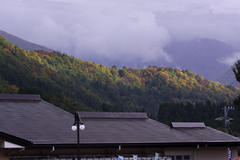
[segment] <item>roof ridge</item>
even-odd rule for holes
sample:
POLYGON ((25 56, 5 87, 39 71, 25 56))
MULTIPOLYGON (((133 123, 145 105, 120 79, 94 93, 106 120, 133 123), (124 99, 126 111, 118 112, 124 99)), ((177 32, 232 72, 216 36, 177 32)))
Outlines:
POLYGON ((79 114, 81 118, 85 118, 98 119, 107 119, 111 118, 118 119, 132 119, 130 118, 139 119, 147 119, 148 117, 146 113, 142 112, 78 112, 78 114, 79 114))
POLYGON ((0 94, 0 100, 17 100, 32 101, 41 101, 41 99, 40 95, 26 94, 0 94))

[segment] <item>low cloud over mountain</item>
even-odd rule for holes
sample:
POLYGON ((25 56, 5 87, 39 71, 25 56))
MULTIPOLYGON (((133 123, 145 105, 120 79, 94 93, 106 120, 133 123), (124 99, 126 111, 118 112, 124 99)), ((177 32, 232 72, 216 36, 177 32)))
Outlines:
POLYGON ((93 58, 99 61, 102 59, 109 61, 121 61, 122 65, 134 64, 138 63, 149 64, 153 61, 171 61, 171 57, 162 49, 168 44, 174 41, 187 41, 199 38, 205 38, 222 41, 239 49, 240 44, 240 29, 239 25, 240 13, 240 1, 236 0, 230 0, 226 1, 218 0, 208 0, 196 1, 188 0, 180 1, 170 0, 166 1, 152 0, 145 1, 143 0, 106 0, 98 1, 54 0, 35 1, 25 0, 23 1, 9 0, 1 2, 0 11, 0 17, 3 23, 0 24, 0 29, 34 43, 46 46, 84 60, 92 60, 93 58))

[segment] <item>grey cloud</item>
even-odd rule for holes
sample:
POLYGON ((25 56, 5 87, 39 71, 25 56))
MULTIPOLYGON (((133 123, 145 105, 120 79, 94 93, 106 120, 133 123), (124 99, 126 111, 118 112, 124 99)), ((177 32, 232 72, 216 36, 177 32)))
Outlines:
POLYGON ((240 59, 240 52, 236 52, 234 53, 230 56, 225 58, 222 58, 218 60, 219 62, 225 64, 230 67, 234 65, 235 62, 238 62, 236 61, 240 59))
POLYGON ((163 47, 173 40, 181 41, 200 37, 209 38, 220 40, 238 47, 240 40, 240 25, 239 21, 240 17, 240 6, 238 0, 204 0, 200 1, 186 0, 177 1, 175 0, 162 1, 156 0, 100 0, 78 0, 9 0, 2 3, 0 7, 0 17, 4 23, 0 23, 0 29, 25 39, 32 42, 40 44, 82 59, 89 59, 92 57, 106 58, 116 60, 122 59, 126 61, 134 61, 136 58, 146 62, 163 60, 171 62, 171 57, 163 51, 163 47))
POLYGON ((240 15, 240 9, 239 11, 240 1, 236 0, 227 0, 225 1, 221 1, 218 3, 214 4, 210 6, 211 9, 214 14, 218 14, 231 15, 229 14, 233 15, 232 14, 240 15))

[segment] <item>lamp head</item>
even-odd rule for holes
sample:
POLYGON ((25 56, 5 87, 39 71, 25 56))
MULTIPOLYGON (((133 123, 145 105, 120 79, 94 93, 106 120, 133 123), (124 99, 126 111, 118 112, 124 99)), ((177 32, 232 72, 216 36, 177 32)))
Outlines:
MULTIPOLYGON (((84 124, 80 124, 79 128, 80 130, 84 130, 85 129, 85 125, 84 124)), ((74 125, 71 127, 72 131, 76 131, 77 129, 77 127, 78 126, 74 125)))
POLYGON ((85 129, 85 125, 83 124, 84 123, 80 124, 80 130, 84 130, 85 129))
POLYGON ((77 130, 77 126, 75 125, 74 125, 71 127, 72 131, 76 131, 77 130))

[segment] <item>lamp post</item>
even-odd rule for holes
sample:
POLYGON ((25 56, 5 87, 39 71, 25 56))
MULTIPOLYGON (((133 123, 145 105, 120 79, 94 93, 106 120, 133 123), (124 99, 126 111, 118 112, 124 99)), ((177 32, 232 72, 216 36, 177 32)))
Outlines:
POLYGON ((72 130, 75 131, 77 130, 77 138, 78 152, 78 160, 80 160, 80 130, 84 130, 85 128, 85 126, 82 121, 80 117, 78 112, 75 113, 75 118, 74 123, 72 127, 72 130))

